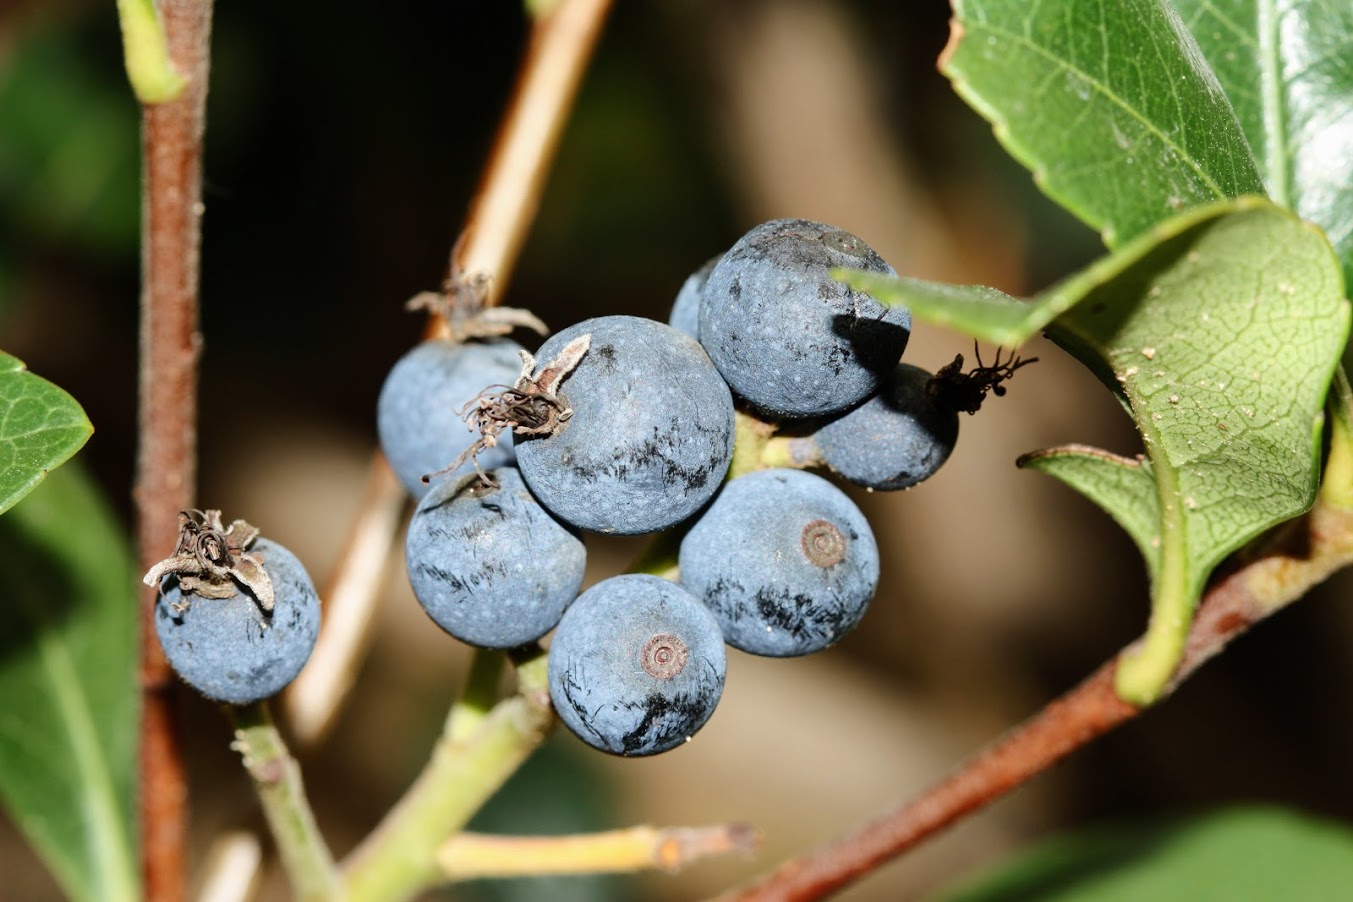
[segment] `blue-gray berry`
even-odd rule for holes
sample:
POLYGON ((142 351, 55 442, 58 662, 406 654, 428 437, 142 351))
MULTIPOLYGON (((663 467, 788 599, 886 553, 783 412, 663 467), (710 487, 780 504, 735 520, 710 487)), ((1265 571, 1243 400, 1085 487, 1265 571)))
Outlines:
MULTIPOLYGON (((514 384, 521 370, 520 344, 504 339, 459 344, 438 338, 420 343, 400 358, 388 374, 377 401, 377 426, 381 448, 398 478, 416 499, 425 496, 430 486, 421 479, 451 464, 477 437, 458 413, 487 387, 514 384)), ((511 435, 505 432, 498 445, 479 454, 478 463, 485 469, 514 463, 511 435)), ((473 463, 466 461, 459 472, 473 469, 473 463)))
POLYGON ((734 414, 731 393, 698 342, 666 324, 631 316, 608 316, 588 320, 557 333, 535 354, 538 365, 545 366, 574 338, 590 333, 590 347, 559 388, 560 401, 573 411, 553 435, 517 435, 518 465, 533 494, 558 517, 581 528, 605 533, 638 534, 662 530, 690 516, 715 494, 732 458, 734 414))
POLYGON ((859 407, 820 427, 814 438, 823 461, 830 469, 852 483, 875 489, 892 490, 909 488, 932 476, 948 458, 956 443, 959 427, 957 410, 936 403, 935 396, 929 389, 933 376, 928 371, 909 364, 899 364, 882 391, 859 407))
POLYGON ((797 470, 769 469, 749 473, 730 482, 684 537, 679 554, 681 583, 714 612, 730 645, 751 653, 779 657, 803 655, 831 646, 859 622, 876 590, 879 574, 878 547, 864 515, 844 493, 820 477, 797 470))
POLYGON ((668 324, 694 338, 699 339, 698 321, 701 297, 705 283, 722 255, 712 258, 685 280, 678 293, 669 316, 668 324))
POLYGON ((844 267, 895 276, 895 271, 860 239, 832 226, 795 218, 767 222, 749 231, 719 260, 704 286, 699 315, 699 339, 734 392, 764 412, 777 417, 821 416, 845 411, 874 393, 901 357, 910 334, 911 318, 906 308, 887 306, 830 278, 831 268, 844 267))
POLYGON ((167 661, 182 679, 207 698, 242 706, 275 695, 295 678, 308 659, 316 641, 320 623, 320 603, 313 583, 300 561, 283 546, 263 538, 256 539, 248 550, 260 557, 272 585, 274 608, 266 613, 255 597, 242 588, 229 598, 207 598, 181 592, 177 575, 164 578, 155 609, 156 631, 167 661))
POLYGON ((509 648, 535 641, 554 628, 567 606, 577 597, 584 576, 585 552, 580 536, 554 518, 532 497, 516 468, 506 467, 488 471, 496 485, 485 485, 476 474, 440 481, 422 500, 411 519, 406 542, 406 564, 414 594, 429 615, 443 630, 469 644, 490 648, 509 648))
POLYGON ((704 606, 681 587, 651 575, 631 574, 606 579, 582 594, 564 614, 549 649, 548 670, 551 700, 562 721, 579 737, 596 748, 619 755, 650 755, 668 750, 691 738, 710 717, 723 692, 726 664, 725 645, 717 622, 704 606))

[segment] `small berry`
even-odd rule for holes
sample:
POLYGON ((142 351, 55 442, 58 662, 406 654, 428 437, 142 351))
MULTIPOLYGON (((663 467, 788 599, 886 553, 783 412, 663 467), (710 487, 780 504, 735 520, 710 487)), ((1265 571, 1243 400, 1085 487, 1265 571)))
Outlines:
POLYGON ((550 433, 526 434, 518 427, 515 443, 519 467, 532 493, 558 517, 583 529, 609 533, 636 534, 662 530, 690 516, 715 494, 732 458, 734 413, 731 393, 699 343, 666 324, 630 316, 608 316, 588 320, 557 333, 534 355, 540 361, 551 361, 576 339, 590 334, 590 347, 558 386, 556 406, 569 412, 550 433))
POLYGON ((699 314, 699 339, 734 392, 765 413, 778 417, 822 416, 842 412, 874 394, 903 354, 910 334, 911 318, 905 307, 890 308, 830 277, 835 266, 892 275, 896 272, 860 239, 832 226, 794 219, 766 222, 748 232, 717 262, 704 287, 699 314))
POLYGON ((920 367, 900 363, 881 392, 860 406, 820 428, 814 438, 822 459, 831 470, 850 482, 873 489, 894 490, 909 488, 932 476, 949 457, 956 443, 959 427, 957 412, 953 408, 937 403, 932 387, 932 375, 920 367))
MULTIPOLYGON (((377 406, 377 426, 382 450, 400 481, 415 498, 422 498, 431 487, 422 477, 439 472, 458 457, 476 437, 461 415, 485 387, 497 384, 511 384, 519 372, 521 345, 505 339, 460 344, 433 338, 414 347, 395 364, 382 387, 377 406)), ((486 469, 514 463, 511 435, 504 435, 497 446, 478 454, 478 464, 486 469)), ((461 473, 471 465, 467 462, 460 469, 461 473)))
POLYGON ((752 654, 783 657, 807 654, 831 646, 859 622, 875 592, 879 575, 878 547, 864 515, 844 493, 820 477, 797 470, 769 469, 750 473, 730 481, 682 540, 679 557, 681 583, 714 612, 729 644, 752 654))
POLYGON ((515 468, 505 467, 489 472, 493 484, 484 484, 476 474, 440 481, 422 500, 411 519, 406 542, 406 563, 413 592, 430 617, 446 632, 471 645, 490 648, 509 648, 535 641, 554 628, 567 606, 577 597, 583 578, 586 551, 575 531, 559 522, 534 499, 515 468))
POLYGON ((296 677, 309 657, 318 636, 321 606, 314 585, 300 561, 282 545, 259 537, 248 547, 248 553, 259 560, 269 581, 273 600, 269 611, 257 596, 240 584, 228 585, 224 592, 183 591, 194 577, 173 572, 159 580, 161 590, 155 606, 155 629, 167 660, 182 679, 206 697, 240 706, 275 695, 296 677))
POLYGON ((708 261, 698 270, 686 279, 678 293, 669 316, 668 324, 694 338, 699 339, 699 311, 702 293, 709 276, 721 256, 716 256, 708 261))
POLYGON ((722 694, 727 659, 720 627, 708 610, 680 586, 651 575, 631 574, 606 579, 582 594, 564 614, 550 646, 548 664, 551 700, 563 723, 582 740, 603 751, 630 756, 658 754, 690 739, 710 717, 722 694))

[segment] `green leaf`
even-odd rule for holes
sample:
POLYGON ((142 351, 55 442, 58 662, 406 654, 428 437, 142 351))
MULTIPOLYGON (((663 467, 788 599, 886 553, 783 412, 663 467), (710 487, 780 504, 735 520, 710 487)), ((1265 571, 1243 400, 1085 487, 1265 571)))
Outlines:
POLYGON ((1343 262, 1346 284, 1353 284, 1353 120, 1353 4, 1341 0, 1173 0, 1228 95, 1254 155, 1271 199, 1324 229, 1343 262))
POLYGON ((1005 343, 1021 342, 1042 328, 1120 393, 1141 432, 1155 485, 1157 524, 1149 531, 1143 524, 1142 482, 1069 473, 1070 461, 1051 465, 1126 526, 1138 544, 1159 542, 1159 557, 1152 565, 1152 615, 1144 647, 1120 663, 1118 688, 1124 698, 1143 705, 1160 696, 1176 664, 1204 581, 1222 558, 1262 531, 1307 509, 1315 497, 1321 407, 1350 325, 1340 266, 1323 234, 1265 199, 1244 198, 1193 209, 1151 229, 1149 233, 1026 303, 998 297, 991 289, 935 288, 934 284, 844 272, 840 278, 886 303, 910 305, 918 319, 944 319, 979 338, 1005 343))
POLYGON ((83 410, 71 396, 57 386, 27 371, 22 361, 0 351, 0 513, 6 511, 44 479, 50 471, 67 460, 82 447, 92 432, 92 427, 83 410))
POLYGON ((1145 559, 1151 578, 1155 579, 1159 571, 1160 547, 1160 513, 1155 481, 1149 462, 1144 459, 1129 459, 1087 446, 1066 446, 1023 455, 1016 464, 1053 476, 1097 503, 1129 533, 1145 559))
POLYGON ((1182 209, 1220 199, 1263 193, 1263 183, 1232 108, 1190 35, 1166 0, 1043 0, 954 0, 955 22, 950 43, 940 65, 962 97, 994 125, 996 135, 1009 152, 1031 170, 1044 192, 1098 231, 1110 248, 1121 244, 1182 209))
POLYGON ((125 537, 91 482, 77 466, 64 467, 0 521, 0 596, 5 622, 0 638, 0 794, 10 814, 42 854, 70 897, 80 900, 133 900, 140 897, 134 852, 132 803, 138 709, 136 674, 137 570, 125 537))
POLYGON ((1094 827, 1045 841, 1015 857, 973 885, 941 896, 948 902, 1007 902, 1036 899, 1040 902, 1194 902, 1203 898, 1234 902, 1323 902, 1346 897, 1353 884, 1353 830, 1344 824, 1277 808, 1256 807, 1233 809, 1177 822, 1094 827))

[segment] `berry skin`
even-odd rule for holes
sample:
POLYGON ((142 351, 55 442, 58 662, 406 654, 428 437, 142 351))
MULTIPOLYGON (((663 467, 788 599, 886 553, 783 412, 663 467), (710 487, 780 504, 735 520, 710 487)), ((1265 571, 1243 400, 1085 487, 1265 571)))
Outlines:
POLYGON ((814 437, 821 457, 829 468, 850 482, 873 489, 894 490, 909 488, 932 476, 948 458, 956 443, 959 427, 957 411, 936 403, 933 393, 927 390, 933 376, 925 370, 908 364, 899 364, 883 390, 864 404, 822 427, 814 437))
POLYGON ((709 607, 719 621, 728 643, 748 653, 779 657, 797 656, 821 650, 836 642, 860 620, 877 587, 880 566, 877 545, 864 515, 844 493, 819 476, 795 470, 772 469, 753 472, 731 481, 685 536, 678 554, 682 584, 709 607))
POLYGON ((223 599, 183 595, 176 575, 164 578, 155 609, 156 631, 167 660, 182 679, 207 698, 240 706, 273 696, 293 680, 304 666, 316 642, 320 621, 320 604, 314 585, 300 561, 287 548, 260 537, 249 549, 260 556, 273 587, 274 609, 266 615, 255 598, 245 590, 223 599))
POLYGON ((476 474, 440 481, 420 502, 411 520, 406 541, 406 563, 413 592, 430 617, 445 631, 471 645, 490 648, 509 648, 535 641, 555 627, 567 606, 577 597, 583 579, 585 552, 581 538, 550 515, 530 494, 516 468, 504 467, 488 473, 498 486, 484 485, 476 474))
POLYGON ((638 534, 662 530, 690 516, 715 494, 732 458, 734 413, 731 394, 700 344, 667 324, 630 316, 608 316, 587 320, 555 334, 536 354, 537 361, 551 361, 574 337, 591 334, 590 348, 558 388, 559 400, 573 411, 553 435, 517 435, 516 452, 522 475, 537 498, 559 518, 583 529, 609 533, 638 534))
POLYGON ((708 610, 680 586, 651 575, 631 574, 606 579, 582 594, 564 614, 549 649, 548 672, 551 700, 562 721, 581 739, 602 751, 628 756, 658 754, 686 741, 708 720, 722 694, 727 657, 719 626, 708 610))
POLYGON ((858 238, 834 227, 804 220, 785 219, 765 223, 747 232, 720 260, 705 283, 699 314, 699 337, 733 392, 775 418, 832 415, 854 406, 876 392, 905 349, 912 321, 906 308, 887 306, 830 278, 832 267, 846 267, 895 276, 894 270, 858 238))
POLYGON ((709 276, 721 256, 716 256, 708 261, 698 270, 687 278, 678 293, 669 316, 668 324, 698 340, 699 337, 698 320, 702 293, 709 276))
MULTIPOLYGON (((414 347, 395 364, 382 386, 377 405, 377 425, 381 448, 401 482, 416 499, 422 498, 431 487, 421 479, 447 466, 476 438, 458 412, 489 385, 514 383, 520 371, 519 344, 506 339, 460 344, 433 338, 414 347)), ((487 469, 515 462, 510 436, 505 433, 498 445, 478 455, 479 466, 487 469)), ((474 469, 468 461, 460 470, 474 469)))

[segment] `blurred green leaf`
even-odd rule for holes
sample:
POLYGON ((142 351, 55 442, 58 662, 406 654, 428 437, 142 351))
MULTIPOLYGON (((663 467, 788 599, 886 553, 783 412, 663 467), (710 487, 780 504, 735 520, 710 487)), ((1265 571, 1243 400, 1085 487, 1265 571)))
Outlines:
POLYGON ((1087 3, 1082 0, 954 0, 955 32, 940 65, 960 95, 994 125, 997 136, 1010 153, 1028 167, 1045 193, 1100 231, 1108 247, 1118 246, 1183 208, 1265 190, 1233 110, 1190 35, 1166 0, 1124 0, 1114 3, 1087 3))
POLYGON ((106 77, 71 29, 27 29, 9 50, 0 71, 0 198, 0 221, 18 240, 46 236, 82 243, 93 250, 110 253, 129 253, 136 245, 139 234, 138 106, 123 85, 106 77))
POLYGON ((940 896, 948 902, 1009 902, 1034 899, 1044 902, 1193 902, 1216 899, 1228 902, 1322 902, 1348 898, 1353 882, 1353 831, 1346 825, 1276 808, 1240 808, 1173 823, 1099 827, 1048 840, 1019 855, 972 886, 940 896))
POLYGON ((1345 282, 1353 285, 1353 41, 1353 5, 1346 0, 1173 0, 1231 101, 1272 199, 1325 230, 1344 264, 1345 282))
POLYGON ((1023 304, 987 288, 966 288, 847 272, 839 277, 888 304, 909 304, 918 319, 943 320, 979 338, 1000 343, 1019 343, 1042 329, 1122 394, 1141 434, 1154 481, 1095 478, 1069 472, 1072 461, 1049 462, 1050 467, 1123 523, 1139 546, 1154 549, 1151 623, 1142 652, 1125 658, 1119 669, 1119 693, 1138 704, 1154 701, 1174 669, 1203 584, 1218 561, 1258 533, 1305 510, 1314 500, 1318 460, 1319 415, 1350 324, 1340 265, 1323 234, 1265 199, 1244 198, 1193 209, 1153 228, 1146 235, 1023 304), (1141 520, 1148 509, 1156 511, 1156 526, 1148 531, 1141 520))
POLYGON ((0 350, 0 513, 6 511, 38 485, 50 471, 67 460, 83 446, 92 432, 92 426, 80 405, 61 388, 27 371, 22 361, 0 350))
POLYGON ((0 520, 0 593, 6 626, 0 632, 0 795, 14 820, 42 854, 67 893, 74 899, 120 902, 139 898, 132 811, 138 697, 136 679, 137 570, 125 537, 95 487, 76 465, 64 467, 0 520))

